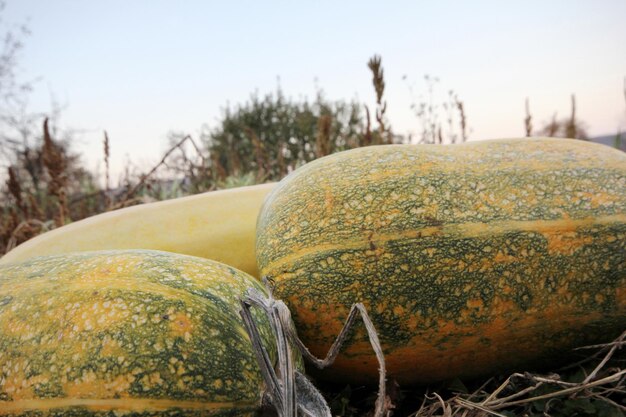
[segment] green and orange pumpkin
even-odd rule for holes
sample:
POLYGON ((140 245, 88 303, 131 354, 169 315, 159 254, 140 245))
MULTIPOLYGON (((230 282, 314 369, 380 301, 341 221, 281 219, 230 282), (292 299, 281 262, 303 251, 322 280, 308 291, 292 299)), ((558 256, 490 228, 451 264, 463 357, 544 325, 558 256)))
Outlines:
MULTIPOLYGON (((275 294, 289 305, 301 339, 318 355, 324 355, 332 343, 353 303, 365 303, 382 341, 390 378, 409 383, 421 383, 457 377, 469 377, 549 361, 578 345, 613 338, 626 327, 626 154, 604 146, 576 140, 538 138, 473 142, 455 146, 395 145, 360 148, 325 157, 303 166, 279 183, 263 205, 257 225, 257 259, 261 273, 275 281, 275 294)), ((378 365, 363 330, 358 330, 328 375, 354 382, 376 381, 378 365)))
MULTIPOLYGON (((117 415, 140 416, 167 415, 195 416, 214 415, 251 415, 259 408, 264 386, 250 342, 239 315, 239 301, 249 287, 265 291, 254 278, 229 266, 205 259, 156 251, 128 250, 78 253, 35 258, 22 263, 11 263, 0 266, 0 416, 106 416, 117 415)), ((265 317, 255 316, 266 349, 275 357, 275 346, 269 323, 265 317)))

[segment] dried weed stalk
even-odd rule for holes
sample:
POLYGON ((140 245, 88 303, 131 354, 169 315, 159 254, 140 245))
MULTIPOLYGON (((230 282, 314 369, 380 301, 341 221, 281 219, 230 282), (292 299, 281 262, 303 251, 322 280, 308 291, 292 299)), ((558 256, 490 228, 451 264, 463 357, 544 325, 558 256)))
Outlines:
POLYGON ((46 219, 43 211, 36 199, 35 195, 31 194, 28 194, 29 208, 29 212, 31 217, 37 219, 42 220, 46 219))
POLYGON ((316 148, 316 157, 319 158, 328 155, 332 152, 331 147, 331 134, 332 118, 330 114, 325 114, 319 117, 317 125, 316 148))
POLYGON ((426 93, 415 96, 415 91, 407 76, 403 76, 413 100, 410 107, 419 121, 421 132, 418 142, 426 144, 458 143, 467 141, 469 133, 465 104, 453 90, 448 90, 447 100, 440 100, 435 88, 440 80, 427 74, 423 77, 426 84, 426 93))
POLYGON ((105 188, 108 193, 110 186, 110 144, 108 134, 106 130, 104 132, 104 138, 103 143, 104 151, 105 173, 105 188))
POLYGON ((530 113, 529 103, 529 99, 527 98, 526 97, 525 104, 525 108, 526 116, 524 120, 524 122, 526 137, 528 137, 532 136, 532 117, 530 113))
POLYGON ((459 119, 461 134, 461 138, 463 142, 467 141, 468 137, 467 132, 467 119, 465 111, 464 103, 457 97, 455 97, 455 101, 459 114, 459 119))
POLYGON ((48 194, 57 198, 58 212, 55 218, 55 222, 57 226, 62 226, 69 218, 69 214, 66 191, 67 179, 67 162, 60 147, 52 140, 48 125, 49 119, 45 118, 43 125, 43 163, 47 170, 50 177, 48 183, 48 194))
POLYGON ((22 188, 17 175, 17 171, 14 167, 10 166, 8 169, 8 178, 6 182, 9 192, 14 198, 16 202, 16 205, 22 213, 23 216, 27 217, 28 215, 27 209, 22 197, 22 188))
POLYGON ((369 108, 366 104, 365 106, 366 118, 366 128, 364 133, 362 142, 359 146, 367 146, 372 145, 373 141, 372 133, 371 128, 371 117, 369 108))
POLYGON ((108 134, 106 130, 104 132, 103 148, 104 152, 105 172, 105 189, 104 193, 105 207, 111 207, 111 199, 109 194, 110 188, 110 144, 108 134))
POLYGON ((566 124, 565 129, 565 136, 568 138, 577 138, 578 134, 578 128, 576 118, 576 99, 574 93, 571 96, 571 114, 570 118, 566 124))
MULTIPOLYGON (((390 128, 386 126, 385 117, 387 106, 387 102, 383 100, 384 88, 385 90, 384 74, 381 62, 381 57, 375 54, 368 62, 368 67, 371 71, 373 76, 372 80, 376 95, 376 99, 377 107, 375 115, 379 126, 379 135, 375 144, 389 144, 393 143, 393 136, 390 128)), ((366 108, 368 121, 369 126, 369 109, 366 108)))

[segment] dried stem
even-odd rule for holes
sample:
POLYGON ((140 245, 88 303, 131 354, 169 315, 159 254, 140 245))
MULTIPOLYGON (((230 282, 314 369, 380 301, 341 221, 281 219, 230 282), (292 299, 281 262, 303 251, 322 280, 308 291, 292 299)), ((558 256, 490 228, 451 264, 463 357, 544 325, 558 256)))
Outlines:
POLYGON ((526 137, 528 137, 532 136, 532 117, 530 113, 529 104, 529 100, 527 97, 525 103, 526 116, 524 121, 525 127, 526 137))
POLYGON ((103 148, 104 152, 105 172, 105 179, 104 202, 106 208, 110 207, 112 202, 109 195, 110 187, 110 146, 108 134, 106 130, 104 132, 103 148))
POLYGON ((618 347, 621 347, 621 342, 623 342, 626 337, 626 332, 625 330, 616 341, 618 343, 613 343, 612 347, 602 360, 591 373, 587 376, 583 382, 583 384, 587 384, 594 379, 599 371, 605 366, 608 361, 614 354, 618 347))
POLYGON ((460 122, 461 134, 461 138, 463 142, 467 141, 467 119, 466 117, 464 103, 460 100, 457 97, 456 101, 456 105, 459 112, 460 122))
POLYGON ((577 138, 578 134, 577 124, 576 119, 576 99, 574 93, 571 96, 571 114, 570 118, 567 123, 566 126, 565 136, 568 138, 577 138))
POLYGON ((49 120, 46 117, 43 124, 43 136, 44 140, 43 149, 43 162, 50 176, 48 187, 48 193, 57 198, 58 210, 58 214, 55 219, 56 225, 61 226, 69 219, 66 193, 67 173, 66 175, 67 162, 60 148, 53 142, 48 125, 49 120))
MULTIPOLYGON (((342 346, 346 340, 350 330, 353 326, 358 313, 360 314, 366 328, 370 342, 379 363, 379 387, 378 396, 376 402, 375 416, 385 416, 392 405, 386 403, 386 369, 384 357, 378 335, 365 307, 362 303, 356 303, 352 307, 341 331, 331 346, 324 359, 319 359, 313 355, 299 338, 292 328, 287 328, 291 339, 302 353, 304 357, 320 369, 330 366, 335 360, 342 346)), ((288 315, 289 311, 285 305, 285 310, 288 315)))
POLYGON ((379 136, 377 139, 377 144, 391 144, 393 141, 393 137, 390 128, 386 126, 385 115, 387 109, 387 105, 386 101, 383 101, 383 96, 385 87, 384 76, 384 72, 381 63, 381 57, 375 54, 368 62, 368 67, 372 72, 372 80, 376 95, 377 108, 375 113, 376 119, 379 125, 379 136))
MULTIPOLYGON (((282 301, 273 299, 271 292, 269 298, 265 298, 261 293, 253 289, 249 289, 246 297, 242 302, 242 316, 247 329, 253 342, 253 346, 269 390, 268 394, 276 408, 280 417, 294 417, 292 413, 294 408, 290 400, 294 394, 286 388, 295 387, 290 381, 294 379, 296 374, 292 366, 284 362, 293 361, 288 341, 293 343, 301 352, 305 358, 321 369, 331 365, 337 356, 351 329, 358 314, 360 314, 366 327, 370 341, 379 363, 379 390, 374 413, 375 417, 388 416, 392 407, 386 395, 386 372, 384 356, 375 328, 363 304, 359 303, 353 305, 342 329, 324 359, 318 359, 313 355, 299 338, 293 326, 290 311, 282 301), (255 305, 264 309, 269 318, 277 340, 281 378, 276 377, 270 364, 267 354, 261 344, 259 337, 249 312, 249 305, 255 305)), ((327 409, 325 403, 318 412, 327 409)), ((299 397, 296 401, 301 404, 299 397)))
POLYGON ((330 114, 325 114, 319 117, 317 125, 316 150, 316 157, 319 158, 331 154, 331 132, 332 118, 330 114))
POLYGON ((375 90, 377 103, 380 107, 381 104, 385 86, 382 66, 381 65, 381 57, 375 54, 368 62, 368 67, 372 72, 373 77, 372 80, 375 90))
POLYGON ((366 105, 364 105, 366 113, 366 127, 365 134, 364 134, 362 146, 368 146, 373 144, 373 141, 371 127, 371 117, 369 107, 366 105))
POLYGON ((110 186, 110 146, 109 139, 106 129, 104 132, 104 143, 103 141, 104 149, 105 174, 105 188, 108 193, 110 186))
POLYGON ((291 321, 286 322, 285 312, 286 306, 278 300, 273 299, 272 294, 267 298, 257 290, 249 289, 246 296, 241 302, 240 314, 251 341, 266 387, 265 399, 274 407, 279 417, 295 417, 299 414, 314 417, 331 417, 330 410, 320 393, 295 368, 295 362, 292 350, 286 330, 293 325, 291 321), (267 316, 274 334, 277 346, 279 375, 275 372, 273 364, 263 344, 250 310, 252 306, 260 307, 267 316))
POLYGON ((6 182, 10 194, 14 197, 16 201, 16 205, 22 213, 23 217, 28 217, 27 209, 22 197, 22 190, 20 182, 17 176, 17 171, 14 167, 10 166, 8 169, 8 178, 6 182))

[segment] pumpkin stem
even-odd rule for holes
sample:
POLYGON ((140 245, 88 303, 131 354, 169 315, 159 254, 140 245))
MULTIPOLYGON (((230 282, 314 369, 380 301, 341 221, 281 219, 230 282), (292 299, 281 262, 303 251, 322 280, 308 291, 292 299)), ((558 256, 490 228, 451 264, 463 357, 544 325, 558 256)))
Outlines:
POLYGON ((269 299, 256 290, 251 288, 247 292, 245 299, 241 301, 242 308, 241 313, 247 331, 250 336, 267 388, 268 399, 276 409, 280 417, 296 417, 294 406, 304 415, 331 417, 330 411, 325 401, 319 392, 306 378, 295 369, 290 342, 298 348, 304 357, 320 369, 330 366, 335 360, 359 313, 365 325, 369 339, 379 363, 379 389, 375 407, 375 417, 389 416, 392 406, 386 394, 386 372, 385 361, 378 335, 363 303, 357 303, 352 306, 344 325, 324 359, 316 358, 298 337, 294 327, 288 307, 280 300, 274 299, 269 287, 269 299), (260 336, 249 311, 252 305, 259 307, 267 314, 277 342, 279 377, 275 373, 266 350, 262 346, 260 336))
MULTIPOLYGON (((378 394, 375 406, 375 417, 382 417, 389 414, 387 411, 391 409, 386 393, 386 369, 384 356, 378 335, 365 307, 362 303, 355 303, 352 307, 342 329, 323 360, 315 357, 298 337, 293 327, 287 327, 287 332, 290 338, 300 350, 305 358, 314 364, 319 369, 323 369, 333 364, 354 323, 359 312, 365 325, 371 345, 376 355, 379 365, 379 387, 378 394)), ((284 308, 282 311, 289 316, 289 321, 291 320, 288 308, 283 304, 284 308)))
POLYGON ((295 361, 285 328, 287 327, 281 320, 280 308, 277 301, 270 295, 268 299, 260 292, 251 288, 244 299, 240 301, 242 307, 240 311, 246 330, 249 334, 266 387, 265 399, 276 409, 279 417, 331 417, 331 411, 319 391, 308 381, 306 377, 295 369, 295 361), (252 306, 260 307, 269 319, 276 340, 278 357, 278 376, 267 351, 262 345, 261 338, 250 310, 252 306))

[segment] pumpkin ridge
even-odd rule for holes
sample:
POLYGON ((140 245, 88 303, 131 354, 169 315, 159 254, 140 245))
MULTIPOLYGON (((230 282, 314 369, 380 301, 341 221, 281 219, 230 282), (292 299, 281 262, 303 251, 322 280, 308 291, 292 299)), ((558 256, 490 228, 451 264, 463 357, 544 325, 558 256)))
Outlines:
MULTIPOLYGON (((201 303, 204 298, 212 298, 213 303, 207 303, 205 307, 211 310, 213 315, 218 316, 225 321, 232 312, 228 311, 229 306, 210 294, 203 295, 193 289, 182 286, 177 286, 157 281, 151 281, 133 282, 122 276, 106 276, 106 288, 108 292, 138 291, 142 293, 160 296, 165 300, 174 301, 178 299, 194 300, 201 303)), ((93 291, 94 287, 101 285, 103 276, 94 273, 93 279, 84 279, 80 280, 66 279, 62 282, 48 283, 47 290, 53 291, 61 285, 66 291, 85 292, 93 291)), ((0 277, 0 297, 12 297, 29 294, 33 292, 32 288, 20 282, 3 282, 0 277)), ((246 339, 250 338, 243 326, 243 325, 231 325, 234 331, 246 339)), ((45 292, 47 288, 43 287, 39 291, 45 292)))
POLYGON ((366 248, 372 248, 373 243, 377 246, 387 243, 437 236, 439 237, 446 236, 457 238, 475 238, 483 236, 491 236, 495 233, 503 235, 512 232, 533 232, 549 234, 554 231, 570 230, 575 231, 582 227, 587 227, 595 225, 607 225, 613 223, 626 223, 626 214, 618 214, 594 218, 590 217, 578 219, 502 221, 491 222, 487 223, 475 222, 460 223, 426 227, 415 230, 408 230, 386 234, 370 234, 369 238, 355 239, 338 243, 326 243, 308 247, 275 260, 271 264, 267 265, 266 270, 278 270, 282 267, 312 256, 318 256, 323 253, 341 252, 347 250, 356 250, 366 248))

